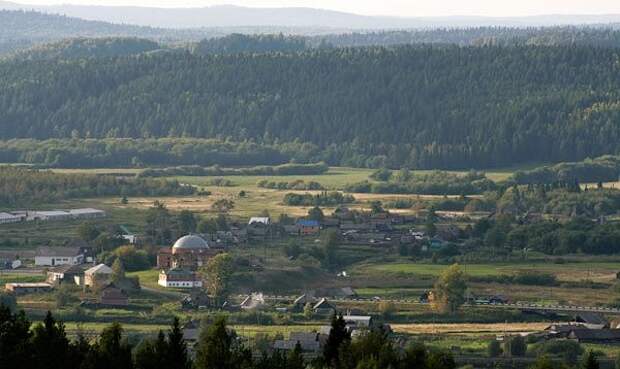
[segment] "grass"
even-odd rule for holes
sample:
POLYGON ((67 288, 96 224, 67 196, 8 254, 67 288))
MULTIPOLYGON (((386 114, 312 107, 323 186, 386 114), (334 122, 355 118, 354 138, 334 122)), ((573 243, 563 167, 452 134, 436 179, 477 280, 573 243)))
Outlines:
MULTIPOLYGON (((510 263, 470 264, 461 264, 462 268, 467 275, 475 277, 484 277, 502 275, 513 275, 518 273, 537 272, 553 273, 560 281, 576 281, 589 280, 601 282, 613 282, 616 278, 616 274, 620 269, 620 262, 573 262, 561 264, 556 264, 546 261, 534 261, 536 262, 510 263)), ((382 274, 386 273, 404 276, 437 276, 448 266, 446 265, 394 262, 390 263, 368 264, 360 266, 354 273, 359 274, 382 274)))

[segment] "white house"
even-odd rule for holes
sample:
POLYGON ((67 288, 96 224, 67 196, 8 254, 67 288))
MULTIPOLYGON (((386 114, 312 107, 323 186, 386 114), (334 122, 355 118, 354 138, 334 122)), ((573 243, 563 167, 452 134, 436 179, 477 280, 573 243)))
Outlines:
POLYGON ((268 217, 251 217, 248 223, 248 225, 257 224, 269 225, 270 223, 270 218, 268 217))
POLYGON ((35 266, 47 266, 70 265, 78 265, 84 263, 84 256, 80 249, 81 248, 61 247, 41 247, 37 249, 35 257, 35 266))
POLYGON ((202 287, 202 281, 195 272, 179 268, 173 268, 167 271, 162 270, 159 275, 158 284, 163 287, 184 288, 197 288, 202 287))

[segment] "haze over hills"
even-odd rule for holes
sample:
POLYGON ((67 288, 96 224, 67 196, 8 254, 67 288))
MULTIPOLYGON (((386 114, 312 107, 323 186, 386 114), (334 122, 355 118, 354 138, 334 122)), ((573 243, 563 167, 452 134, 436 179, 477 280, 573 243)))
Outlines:
POLYGON ((378 29, 495 26, 523 27, 580 24, 599 24, 620 22, 620 15, 546 15, 526 17, 489 17, 467 16, 427 17, 404 18, 380 16, 367 16, 329 10, 309 8, 253 8, 225 5, 197 8, 174 8, 62 5, 43 6, 22 4, 10 2, 0 2, 0 9, 18 9, 35 10, 48 13, 65 15, 84 19, 145 26, 175 28, 226 27, 255 26, 290 27, 309 27, 351 29, 378 29))

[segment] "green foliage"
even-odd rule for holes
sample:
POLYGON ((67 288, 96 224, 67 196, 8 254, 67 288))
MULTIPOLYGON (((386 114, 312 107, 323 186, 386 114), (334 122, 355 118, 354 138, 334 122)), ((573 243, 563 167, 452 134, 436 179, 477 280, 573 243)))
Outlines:
POLYGON ((434 285, 432 297, 432 304, 434 308, 441 312, 452 313, 456 312, 465 301, 465 294, 467 287, 465 276, 458 264, 454 264, 443 271, 434 285))
MULTIPOLYGON (((282 156, 352 166, 442 168, 488 167, 535 161, 574 161, 618 151, 618 128, 614 123, 619 113, 615 50, 576 45, 547 47, 521 45, 509 47, 404 46, 385 48, 324 49, 292 54, 202 56, 183 53, 161 53, 128 58, 94 59, 74 61, 8 62, 0 64, 0 138, 70 138, 75 130, 78 137, 230 137, 233 141, 275 143, 284 154, 307 145, 297 153, 282 156), (364 75, 368 78, 351 80, 350 75, 364 75)), ((185 145, 181 150, 206 157, 199 161, 214 159, 185 145)), ((133 158, 127 155, 124 162, 131 164, 133 158)), ((83 156, 73 161, 88 162, 83 156)), ((152 151, 146 158, 154 160, 152 151)))
POLYGON ((501 345, 499 341, 495 339, 494 339, 489 342, 489 343, 487 347, 487 353, 489 357, 494 358, 498 357, 502 354, 502 350, 501 345))
POLYGON ((210 294, 219 300, 224 299, 229 291, 229 285, 233 270, 233 259, 229 254, 223 253, 225 254, 219 254, 209 260, 206 266, 201 271, 206 287, 210 294))
POLYGON ((579 357, 583 354, 584 350, 583 349, 578 342, 570 340, 552 340, 545 342, 536 349, 538 355, 547 356, 554 356, 562 358, 567 364, 574 365, 578 362, 579 357))
POLYGON ((99 256, 101 260, 103 260, 106 265, 113 265, 116 260, 120 260, 127 271, 132 272, 149 269, 152 264, 148 254, 145 250, 141 250, 132 245, 126 245, 117 248, 108 253, 105 253, 99 256))
POLYGON ((519 184, 549 184, 559 182, 565 182, 577 180, 581 182, 601 182, 616 181, 620 172, 620 156, 605 155, 594 159, 588 159, 578 162, 567 162, 558 164, 551 166, 543 166, 531 170, 515 172, 507 181, 519 184))
POLYGON ((370 177, 371 178, 375 180, 380 181, 386 182, 390 180, 391 179, 393 174, 391 170, 384 168, 380 169, 379 169, 371 174, 370 177))
POLYGON ((196 52, 203 55, 216 54, 262 53, 268 53, 279 52, 285 53, 305 51, 306 47, 305 38, 285 36, 281 34, 277 35, 247 35, 235 33, 219 38, 206 39, 198 43, 195 48, 196 52))
POLYGON ((283 201, 284 204, 290 206, 333 206, 355 202, 355 198, 350 195, 345 195, 340 192, 324 192, 314 195, 309 193, 305 194, 288 193, 284 196, 283 201))
POLYGON ((511 357, 521 357, 526 355, 527 349, 527 344, 524 338, 519 335, 514 336, 505 338, 505 343, 504 352, 508 353, 511 357))
POLYGON ((485 191, 496 189, 495 183, 488 179, 481 173, 473 172, 463 175, 446 172, 436 171, 428 174, 411 175, 409 172, 403 173, 399 172, 391 181, 373 183, 366 181, 348 185, 344 189, 349 192, 366 193, 385 193, 408 194, 442 195, 482 194, 485 191))
POLYGON ((202 330, 196 348, 195 369, 242 369, 247 362, 247 354, 235 341, 235 336, 227 330, 225 317, 218 317, 208 328, 202 330))
POLYGON ((341 352, 346 352, 351 341, 351 337, 346 328, 346 323, 341 315, 333 315, 331 323, 331 327, 328 338, 323 347, 323 360, 326 365, 331 368, 339 368, 341 356, 341 352))
MULTIPOLYGON (((174 167, 161 169, 146 169, 139 174, 140 177, 194 176, 254 176, 258 175, 269 176, 300 175, 316 175, 325 173, 329 168, 325 163, 306 164, 287 163, 273 166, 261 166, 237 168, 222 168, 217 165, 209 167, 202 167, 195 165, 174 167)), ((202 162, 199 158, 197 161, 202 162)))
POLYGON ((319 222, 323 220, 324 218, 324 214, 321 208, 317 207, 319 206, 315 206, 311 208, 308 211, 307 219, 311 220, 315 220, 319 222))
POLYGON ((152 196, 189 195, 195 192, 193 187, 180 185, 177 181, 169 181, 149 179, 121 178, 114 176, 105 176, 77 174, 59 174, 46 171, 31 170, 17 167, 3 166, 0 170, 0 205, 14 207, 43 203, 75 198, 128 195, 133 196, 152 196))
POLYGON ((585 357, 581 367, 584 369, 599 369, 600 365, 593 351, 591 350, 590 349, 585 357))
POLYGON ((263 188, 283 190, 306 190, 310 191, 315 190, 326 190, 320 183, 313 181, 306 181, 298 179, 293 181, 287 182, 275 182, 266 180, 262 180, 257 183, 257 187, 263 188))

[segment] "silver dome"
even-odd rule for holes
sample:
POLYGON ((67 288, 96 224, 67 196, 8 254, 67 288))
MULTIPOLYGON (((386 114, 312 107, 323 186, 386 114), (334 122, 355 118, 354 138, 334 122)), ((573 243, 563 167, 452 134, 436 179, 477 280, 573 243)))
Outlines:
POLYGON ((187 235, 182 237, 175 242, 173 246, 173 250, 176 249, 209 249, 208 243, 202 238, 196 235, 187 235))

